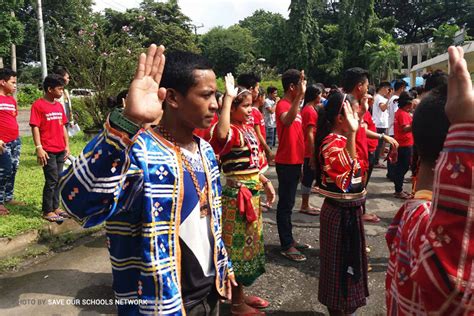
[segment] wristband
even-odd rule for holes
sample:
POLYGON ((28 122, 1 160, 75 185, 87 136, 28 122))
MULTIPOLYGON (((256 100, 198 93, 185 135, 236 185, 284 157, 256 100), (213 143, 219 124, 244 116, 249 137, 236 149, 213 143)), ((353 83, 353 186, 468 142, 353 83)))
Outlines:
POLYGON ((379 138, 381 140, 383 140, 385 135, 386 134, 382 133, 379 138))
POLYGON ((38 145, 37 144, 36 149, 42 148, 42 145, 38 145))
POLYGON ((117 128, 129 134, 130 137, 132 137, 140 130, 140 126, 128 119, 123 115, 123 110, 121 109, 116 108, 110 113, 109 117, 109 121, 112 127, 117 128))

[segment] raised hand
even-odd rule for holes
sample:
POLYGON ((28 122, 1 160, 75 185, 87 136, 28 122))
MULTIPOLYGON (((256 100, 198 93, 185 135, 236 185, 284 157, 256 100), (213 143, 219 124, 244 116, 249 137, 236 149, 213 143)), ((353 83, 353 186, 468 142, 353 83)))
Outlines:
POLYGON ((148 49, 147 53, 142 53, 139 57, 136 73, 129 89, 126 101, 126 105, 124 111, 124 115, 129 119, 140 125, 153 122, 162 117, 162 103, 166 96, 166 89, 159 87, 165 64, 165 57, 163 53, 165 49, 163 45, 157 46, 153 43, 148 49))
POLYGON ((239 88, 235 87, 234 78, 232 74, 233 73, 227 73, 225 77, 225 90, 226 88, 225 94, 233 98, 234 99, 237 95, 238 89, 239 88))
POLYGON ((448 118, 452 124, 463 122, 474 122, 474 95, 471 78, 468 70, 466 61, 464 58, 464 52, 462 47, 456 47, 452 46, 448 48, 450 70, 448 82, 448 88, 447 101, 445 109, 448 118))
POLYGON ((300 74, 300 78, 298 82, 297 89, 297 96, 301 99, 303 99, 306 91, 307 81, 305 78, 304 71, 305 70, 301 70, 300 74))
POLYGON ((359 120, 358 115, 357 113, 353 111, 352 107, 349 102, 348 100, 344 101, 344 111, 345 115, 344 116, 347 122, 351 132, 355 132, 358 130, 359 126, 359 120))

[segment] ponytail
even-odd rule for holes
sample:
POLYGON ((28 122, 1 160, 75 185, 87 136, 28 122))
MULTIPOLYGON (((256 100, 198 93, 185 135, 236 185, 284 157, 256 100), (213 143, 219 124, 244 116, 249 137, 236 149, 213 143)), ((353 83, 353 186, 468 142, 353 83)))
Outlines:
POLYGON ((336 117, 340 114, 344 114, 343 104, 342 103, 344 99, 344 95, 339 92, 334 92, 329 98, 326 106, 318 110, 318 116, 317 129, 314 149, 315 147, 315 160, 316 164, 315 177, 317 185, 319 186, 321 185, 321 181, 323 166, 323 160, 321 154, 321 149, 324 139, 330 134, 333 129, 336 117))

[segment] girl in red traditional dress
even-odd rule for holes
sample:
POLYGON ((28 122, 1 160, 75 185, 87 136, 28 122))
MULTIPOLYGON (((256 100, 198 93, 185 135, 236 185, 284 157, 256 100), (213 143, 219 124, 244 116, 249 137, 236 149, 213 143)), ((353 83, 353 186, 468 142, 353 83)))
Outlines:
POLYGON ((366 193, 362 179, 361 169, 356 152, 356 133, 359 127, 358 114, 352 111, 351 101, 355 102, 353 96, 339 93, 335 93, 328 100, 327 106, 319 112, 316 140, 316 166, 319 170, 319 192, 326 197, 321 211, 320 226, 320 274, 318 299, 322 304, 326 305, 331 315, 341 315, 352 314, 360 307, 366 304, 366 299, 368 295, 367 276, 367 262, 364 230, 361 215, 366 193))
POLYGON ((265 272, 265 262, 263 238, 262 213, 260 207, 260 192, 263 188, 266 194, 267 203, 272 204, 275 198, 275 192, 271 183, 263 174, 267 167, 267 161, 259 143, 253 127, 249 127, 246 123, 252 111, 252 95, 250 91, 241 87, 235 88, 232 74, 228 74, 225 78, 226 84, 226 92, 219 122, 212 128, 210 142, 220 159, 222 170, 226 178, 226 183, 223 187, 222 195, 223 215, 223 239, 232 262, 235 275, 238 286, 233 288, 232 295, 232 315, 265 315, 255 308, 266 308, 270 304, 261 298, 254 296, 246 296, 243 291, 243 286, 250 286, 259 276, 265 272))

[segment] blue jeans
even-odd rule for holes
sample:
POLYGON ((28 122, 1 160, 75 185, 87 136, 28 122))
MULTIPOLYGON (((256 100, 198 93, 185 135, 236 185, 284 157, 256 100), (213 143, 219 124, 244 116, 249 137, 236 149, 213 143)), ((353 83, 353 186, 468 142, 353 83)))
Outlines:
POLYGON ((400 193, 403 189, 403 181, 405 175, 409 169, 411 163, 412 153, 412 147, 411 146, 407 147, 398 147, 398 159, 395 165, 393 176, 393 180, 395 185, 395 192, 400 193))
POLYGON ((276 142, 276 127, 272 127, 266 126, 266 142, 268 146, 272 148, 275 146, 276 142))
POLYGON ((14 184, 16 173, 18 169, 20 157, 21 147, 21 139, 17 138, 16 140, 6 143, 4 152, 0 156, 0 205, 2 205, 9 201, 13 200, 14 190, 14 184))
POLYGON ((292 224, 291 219, 293 207, 294 207, 297 188, 300 179, 301 171, 301 164, 280 164, 276 163, 276 170, 278 178, 278 195, 279 199, 277 207, 277 212, 276 217, 279 236, 282 250, 288 250, 294 241, 292 233, 292 224))

